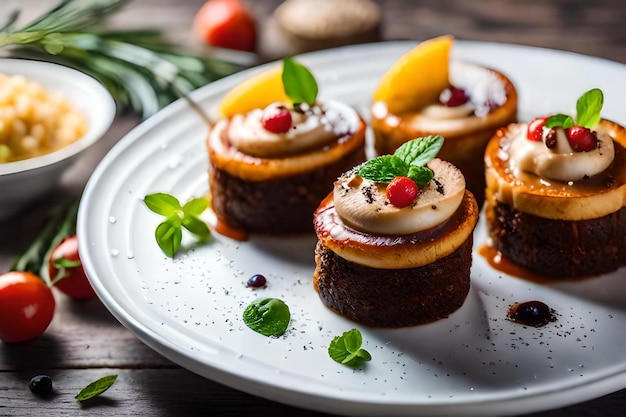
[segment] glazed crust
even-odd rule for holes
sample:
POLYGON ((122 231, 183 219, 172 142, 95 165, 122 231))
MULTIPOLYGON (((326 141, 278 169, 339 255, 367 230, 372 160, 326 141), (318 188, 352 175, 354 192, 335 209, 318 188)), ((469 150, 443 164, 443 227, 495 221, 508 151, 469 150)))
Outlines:
POLYGON ((429 323, 447 317, 462 306, 470 289, 470 271, 472 259, 472 237, 470 236, 459 248, 449 255, 425 266, 405 269, 378 269, 354 263, 344 259, 325 246, 322 242, 318 242, 315 253, 316 267, 313 280, 314 287, 323 303, 330 309, 351 320, 371 327, 394 328, 412 326, 429 323))
POLYGON ((358 231, 345 225, 337 213, 335 209, 331 194, 321 203, 314 215, 315 230, 318 238, 327 247, 346 260, 372 268, 389 269, 404 269, 425 266, 449 255, 460 247, 472 234, 477 223, 479 210, 475 199, 471 192, 465 190, 462 202, 458 209, 445 223, 430 229, 406 235, 375 235, 358 231))

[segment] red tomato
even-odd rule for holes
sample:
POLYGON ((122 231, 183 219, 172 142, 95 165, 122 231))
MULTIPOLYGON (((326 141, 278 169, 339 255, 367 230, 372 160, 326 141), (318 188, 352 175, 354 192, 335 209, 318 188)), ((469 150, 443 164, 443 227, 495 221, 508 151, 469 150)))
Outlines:
POLYGON ((256 28, 255 19, 241 3, 240 0, 209 0, 199 9, 195 16, 193 23, 193 27, 196 35, 206 43, 210 45, 226 48, 254 52, 256 44, 256 28))
POLYGON ((55 287, 73 298, 80 299, 92 298, 96 295, 89 281, 81 264, 78 249, 78 241, 76 235, 72 235, 63 240, 52 252, 49 260, 48 267, 49 275, 55 287), (57 276, 61 269, 62 278, 57 280, 57 276))
POLYGON ((52 292, 39 276, 29 272, 22 272, 13 271, 0 275, 0 339, 6 342, 21 342, 39 337, 48 327, 53 318, 56 305, 52 292))

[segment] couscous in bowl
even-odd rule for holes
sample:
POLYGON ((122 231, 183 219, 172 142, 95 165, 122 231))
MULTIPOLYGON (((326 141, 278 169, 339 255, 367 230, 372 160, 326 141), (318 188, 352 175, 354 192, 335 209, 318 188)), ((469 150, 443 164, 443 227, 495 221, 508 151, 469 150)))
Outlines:
POLYGON ((9 218, 21 209, 54 188, 65 171, 76 161, 80 154, 96 142, 107 132, 113 121, 116 113, 116 106, 112 97, 105 87, 89 75, 62 65, 46 62, 23 59, 3 58, 0 62, 0 219, 9 218))

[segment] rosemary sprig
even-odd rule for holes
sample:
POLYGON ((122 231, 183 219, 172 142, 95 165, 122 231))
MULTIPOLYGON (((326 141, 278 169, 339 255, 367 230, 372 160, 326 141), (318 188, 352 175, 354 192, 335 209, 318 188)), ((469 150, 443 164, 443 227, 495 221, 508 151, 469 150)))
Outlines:
POLYGON ((133 109, 145 119, 166 105, 200 87, 239 70, 252 63, 247 55, 239 57, 235 51, 230 54, 231 60, 187 52, 180 47, 165 40, 162 32, 156 29, 126 30, 106 30, 102 26, 106 19, 123 6, 127 0, 62 0, 57 6, 20 28, 16 26, 20 11, 13 12, 0 30, 0 47, 11 47, 11 56, 32 57, 60 63, 88 73, 103 83, 122 107, 133 109))

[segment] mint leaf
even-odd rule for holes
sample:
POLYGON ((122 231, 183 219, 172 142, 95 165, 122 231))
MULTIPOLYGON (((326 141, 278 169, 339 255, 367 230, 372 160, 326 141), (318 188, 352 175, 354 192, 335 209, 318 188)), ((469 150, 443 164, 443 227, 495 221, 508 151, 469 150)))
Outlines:
POLYGON ((117 379, 117 375, 110 375, 101 378, 91 383, 82 389, 75 397, 76 401, 81 402, 92 398, 99 395, 107 390, 115 383, 117 379))
POLYGON ((155 233, 155 237, 158 244, 164 253, 170 257, 174 257, 181 245, 182 237, 181 221, 176 215, 168 218, 157 226, 155 233))
POLYGON ((366 362, 371 360, 371 355, 366 350, 361 349, 362 341, 362 335, 358 329, 354 328, 345 332, 340 336, 336 336, 331 342, 328 349, 329 356, 335 361, 342 364, 353 368, 357 368, 361 366, 366 362))
POLYGON ((162 215, 168 217, 172 215, 176 212, 183 209, 182 208, 178 200, 173 196, 169 194, 163 193, 156 193, 145 196, 144 203, 154 212, 162 215))
POLYGON ((601 90, 596 88, 590 90, 585 93, 578 99, 576 107, 577 111, 577 124, 590 129, 595 127, 599 122, 601 117, 600 115, 603 104, 603 94, 601 90))
POLYGON ((208 199, 201 197, 192 199, 184 205, 182 209, 186 213, 197 216, 203 213, 207 209, 208 205, 208 199))
POLYGON ((393 153, 405 162, 410 165, 424 166, 429 162, 437 155, 444 143, 444 138, 439 135, 433 135, 408 141, 403 144, 393 153))
POLYGON ((598 124, 601 118, 601 110, 603 106, 603 92, 599 89, 595 88, 586 92, 577 100, 576 107, 577 114, 575 119, 570 116, 562 114, 557 114, 549 117, 546 121, 545 126, 549 128, 562 127, 565 129, 576 125, 592 129, 598 124))
POLYGON ((564 114, 555 114, 557 115, 550 116, 546 121, 545 125, 547 128, 551 128, 559 126, 565 127, 567 125, 573 125, 574 121, 573 121, 572 117, 564 114))
POLYGON ((411 165, 408 172, 406 176, 414 181, 418 186, 422 186, 426 184, 434 178, 434 172, 430 169, 426 167, 411 165))
POLYGON ((369 180, 377 182, 389 182, 398 176, 407 176, 421 186, 425 185, 434 177, 434 173, 428 168, 424 166, 435 157, 443 145, 444 141, 443 137, 439 135, 432 135, 407 141, 396 150, 393 155, 384 155, 367 161, 358 168, 357 173, 362 177, 369 180))
POLYGON ((357 172, 361 177, 377 182, 389 182, 397 176, 403 176, 407 174, 409 170, 409 165, 395 155, 385 155, 366 162, 360 166, 357 172))
POLYGON ((295 106, 305 103, 311 106, 315 104, 318 92, 318 85, 312 73, 305 67, 292 58, 288 57, 283 59, 283 65, 282 80, 284 88, 286 94, 295 106))
POLYGON ((286 331, 291 319, 290 315, 290 311, 287 305, 282 300, 275 298, 263 298, 255 301, 246 307, 243 314, 243 321, 249 328, 257 332, 266 336, 273 336, 277 337, 282 335, 286 331))
POLYGON ((144 201, 149 209, 158 214, 164 215, 166 219, 158 225, 155 231, 155 238, 158 245, 164 253, 170 257, 174 257, 180 248, 182 240, 182 229, 183 227, 194 235, 202 243, 206 242, 210 236, 210 231, 206 223, 198 217, 208 206, 208 201, 204 198, 194 198, 182 206, 177 198, 165 193, 156 193, 145 196, 144 201))

